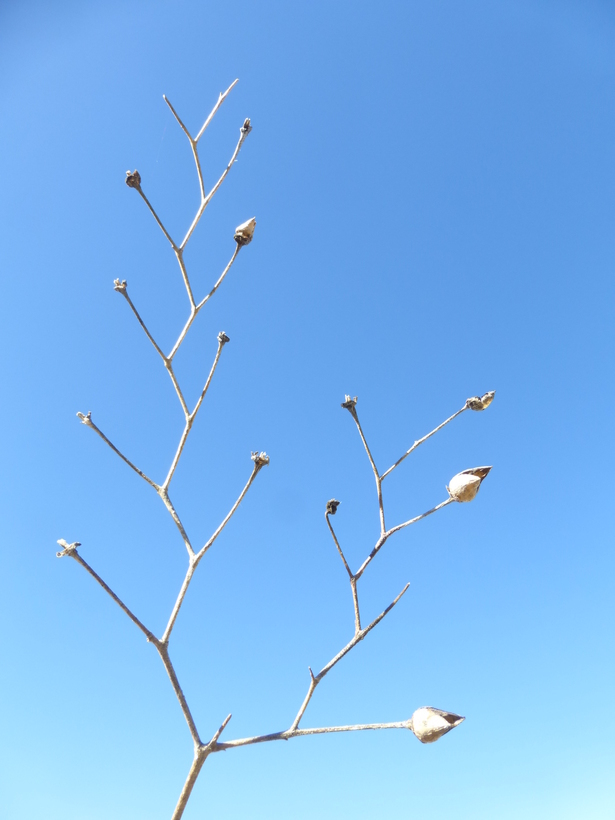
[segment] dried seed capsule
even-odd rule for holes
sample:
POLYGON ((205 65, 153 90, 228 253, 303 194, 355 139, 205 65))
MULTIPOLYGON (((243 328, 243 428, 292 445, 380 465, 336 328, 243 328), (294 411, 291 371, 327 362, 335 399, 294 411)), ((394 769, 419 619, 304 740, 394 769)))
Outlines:
POLYGON ((256 223, 256 218, 251 218, 236 228, 234 238, 239 246, 243 246, 248 244, 252 241, 256 223))
POLYGON ((475 396, 468 399, 467 398, 466 405, 469 409, 476 411, 481 411, 487 408, 492 402, 495 395, 495 391, 489 391, 481 397, 475 396))
POLYGON ((456 714, 430 707, 421 707, 414 712, 409 722, 409 728, 422 743, 433 743, 465 720, 465 718, 456 714))
POLYGON ((126 173, 126 178, 125 182, 129 187, 139 189, 141 184, 141 177, 136 168, 134 172, 128 171, 126 173))
POLYGON ((456 501, 463 502, 468 502, 473 500, 478 492, 483 479, 484 479, 492 468, 490 466, 469 469, 456 474, 450 481, 447 490, 451 498, 456 501))

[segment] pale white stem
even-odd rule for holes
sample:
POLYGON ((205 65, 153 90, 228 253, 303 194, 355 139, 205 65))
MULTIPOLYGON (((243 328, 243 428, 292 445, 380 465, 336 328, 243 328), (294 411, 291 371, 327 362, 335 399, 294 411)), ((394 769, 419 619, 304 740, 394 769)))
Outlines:
POLYGON ((313 728, 289 730, 275 733, 217 743, 212 752, 225 751, 229 749, 277 740, 288 740, 293 738, 319 734, 335 733, 353 731, 392 729, 409 729, 409 721, 401 721, 397 722, 364 724, 313 728))
POLYGON ((190 540, 180 519, 169 497, 167 489, 163 487, 158 488, 158 493, 174 521, 181 535, 187 549, 190 560, 194 557, 194 551, 191 545, 190 540))
POLYGON ((124 462, 157 491, 161 488, 144 473, 138 468, 125 456, 119 450, 105 435, 90 418, 89 415, 85 415, 81 413, 77 413, 83 424, 95 431, 101 438, 124 462))
POLYGON ((207 206, 223 182, 236 160, 239 152, 250 130, 242 128, 238 142, 231 158, 227 166, 219 179, 207 195, 203 199, 195 217, 187 233, 180 246, 179 250, 183 251, 192 234, 199 222, 207 206))
POLYGON ((429 433, 420 439, 414 442, 411 448, 381 476, 381 481, 390 473, 410 454, 420 445, 440 430, 463 412, 468 409, 467 404, 464 404, 464 406, 429 433))
POLYGON ((143 330, 153 346, 162 359, 165 365, 167 360, 163 352, 154 339, 144 322, 131 299, 126 288, 125 287, 119 291, 125 298, 132 310, 143 330))
POLYGON ((172 362, 169 360, 165 360, 165 366, 168 372, 171 379, 181 405, 183 411, 186 418, 187 419, 189 415, 189 411, 181 389, 173 370, 172 362))
POLYGON ((456 501, 456 499, 450 497, 430 510, 424 513, 398 525, 392 528, 387 532, 387 536, 390 536, 396 532, 432 514, 446 506, 456 501))
POLYGON ((191 144, 193 143, 193 139, 191 135, 182 121, 168 98, 163 93, 163 98, 173 114, 176 120, 188 138, 191 144))
POLYGON ((172 360, 183 342, 192 324, 198 313, 219 287, 232 266, 242 246, 237 244, 231 259, 211 291, 203 299, 200 303, 192 308, 190 315, 175 344, 168 357, 169 360, 172 360))
POLYGON ((184 813, 186 807, 203 765, 207 757, 210 752, 201 746, 196 752, 187 778, 172 816, 171 820, 180 820, 184 813))
POLYGON ((316 687, 320 682, 333 667, 361 641, 365 638, 368 633, 387 615, 409 588, 409 583, 404 588, 389 606, 373 621, 365 628, 357 631, 351 641, 314 677, 310 669, 311 680, 308 692, 289 730, 287 730, 291 733, 295 732, 311 699, 316 687))
POLYGON ((353 599, 354 610, 355 618, 355 635, 359 634, 361 628, 360 614, 356 580, 353 576, 350 581, 351 588, 353 599))
POLYGON ((179 249, 167 231, 157 214, 144 192, 139 184, 136 189, 142 197, 163 233, 171 245, 176 254, 179 249))
POLYGON ((162 639, 163 644, 168 642, 194 573, 198 564, 205 554, 215 541, 230 520, 248 491, 256 476, 262 467, 255 465, 248 481, 231 509, 214 533, 202 548, 196 555, 193 552, 190 556, 189 566, 174 606, 162 639))
POLYGON ((189 434, 197 414, 209 387, 219 360, 221 352, 224 342, 219 341, 215 359, 202 392, 192 413, 187 416, 185 427, 172 463, 166 478, 162 486, 164 490, 168 489, 178 464, 189 434))
POLYGON ((204 124, 198 133, 194 141, 198 143, 198 142, 209 125, 220 107, 230 92, 238 82, 240 80, 235 79, 225 92, 219 94, 219 98, 204 124))
POLYGON ((242 245, 237 244, 233 254, 229 262, 219 278, 212 289, 201 301, 197 306, 197 311, 199 311, 214 294, 230 270, 241 249, 242 245))
POLYGON ((451 503, 455 499, 449 498, 447 500, 437 505, 428 511, 392 528, 381 537, 372 551, 363 563, 355 575, 355 580, 359 579, 369 564, 377 554, 390 536, 401 529, 411 525, 425 518, 451 503))
POLYGON ((233 506, 222 522, 210 538, 196 555, 195 562, 195 567, 212 545, 235 513, 263 465, 255 465, 250 477, 233 506))
POLYGON ((193 718, 182 689, 180 685, 172 663, 169 656, 168 645, 162 642, 156 642, 156 648, 157 648, 168 675, 188 726, 195 745, 195 750, 202 746, 200 738, 193 718))
POLYGON ((350 579, 352 580, 353 574, 349 567, 335 533, 330 520, 330 514, 327 512, 325 512, 325 516, 328 527, 330 531, 336 547, 339 554, 343 562, 345 568, 348 574, 350 579))
POLYGON ((381 534, 384 534, 386 530, 385 525, 384 509, 381 484, 381 478, 379 474, 374 460, 361 427, 356 407, 352 406, 348 408, 350 413, 355 421, 371 465, 374 475, 376 483, 380 518, 381 534))
POLYGON ((73 549, 65 553, 76 560, 97 582, 118 605, 131 620, 144 634, 148 641, 157 644, 157 640, 153 634, 132 612, 85 560, 78 554, 77 549, 73 549))
POLYGON ((174 250, 188 295, 192 311, 195 309, 195 300, 185 265, 183 258, 183 250, 179 248, 174 248, 174 250))

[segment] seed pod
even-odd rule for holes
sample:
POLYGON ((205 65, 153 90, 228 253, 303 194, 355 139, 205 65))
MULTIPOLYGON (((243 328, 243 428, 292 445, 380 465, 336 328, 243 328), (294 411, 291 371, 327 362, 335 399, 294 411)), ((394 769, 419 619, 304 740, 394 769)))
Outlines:
POLYGON ((139 189, 141 184, 141 177, 136 168, 134 172, 126 171, 126 181, 127 186, 134 188, 139 189))
POLYGON ((465 720, 465 718, 456 714, 430 707, 421 707, 414 712, 408 726, 418 739, 423 743, 433 743, 465 720))
POLYGON ((340 503, 338 500, 332 499, 327 502, 326 507, 326 515, 335 515, 338 507, 340 503))
POLYGON ((248 244, 252 241, 256 223, 256 218, 251 218, 236 228, 234 238, 237 243, 240 247, 248 244))
POLYGON ((451 479, 447 488, 449 495, 453 500, 461 502, 468 502, 473 500, 478 492, 483 479, 484 479, 492 468, 490 466, 468 469, 457 474, 451 479))
POLYGON ((489 391, 481 397, 475 396, 468 399, 467 398, 466 405, 469 409, 476 411, 481 411, 487 408, 492 402, 495 395, 495 391, 489 391))

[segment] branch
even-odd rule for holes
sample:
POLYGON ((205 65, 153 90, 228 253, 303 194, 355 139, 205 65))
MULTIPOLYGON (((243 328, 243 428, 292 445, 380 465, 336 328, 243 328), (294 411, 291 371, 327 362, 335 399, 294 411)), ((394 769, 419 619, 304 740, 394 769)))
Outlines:
POLYGON ((335 510, 331 509, 330 505, 334 503, 337 505, 340 502, 330 501, 327 505, 325 516, 326 521, 331 534, 338 552, 342 560, 350 579, 352 580, 353 574, 349 567, 332 526, 330 519, 330 514, 335 514, 335 510))
POLYGON ((408 583, 404 588, 389 606, 373 621, 364 629, 358 630, 352 640, 314 677, 310 669, 311 680, 308 692, 288 732, 293 734, 297 729, 316 687, 329 671, 375 627, 397 603, 409 587, 408 583))
POLYGON ((381 535, 385 534, 385 523, 381 483, 381 478, 379 474, 370 450, 361 427, 356 409, 357 397, 353 398, 346 396, 346 400, 341 406, 349 411, 356 424, 370 462, 374 475, 376 483, 378 499, 381 530, 381 535))
POLYGON ((195 750, 202 746, 200 738, 193 718, 169 656, 168 645, 161 641, 155 643, 169 677, 192 736, 195 746, 195 750))
POLYGON ((223 346, 230 340, 223 332, 218 335, 218 347, 214 361, 205 385, 194 409, 192 413, 187 415, 185 427, 180 440, 176 453, 166 478, 162 486, 165 491, 169 486, 180 459, 183 450, 194 421, 209 387, 219 360, 223 346))
POLYGON ((125 297, 133 312, 148 338, 161 358, 170 376, 185 415, 188 416, 189 412, 182 392, 173 370, 171 360, 166 357, 154 339, 141 317, 130 297, 127 290, 127 284, 126 280, 121 281, 117 278, 114 282, 114 289, 125 297))
POLYGON ((77 546, 80 546, 79 542, 69 545, 62 539, 57 542, 65 548, 62 551, 57 553, 57 557, 63 557, 68 556, 74 558, 99 584, 143 633, 149 642, 157 644, 157 640, 153 634, 132 612, 93 569, 77 552, 77 546))
POLYGON ((215 115, 222 104, 230 92, 239 81, 237 78, 228 88, 224 93, 220 93, 218 101, 207 118, 204 124, 195 138, 195 143, 199 141, 215 115))
POLYGON ((172 360, 183 342, 192 324, 198 313, 219 287, 233 264, 242 246, 243 245, 237 244, 230 261, 209 294, 197 305, 193 306, 193 308, 188 319, 168 357, 169 360, 172 360))
POLYGON ((228 749, 260 743, 278 740, 288 740, 292 738, 318 734, 335 733, 353 731, 389 729, 410 729, 409 721, 402 721, 398 722, 362 724, 316 728, 288 730, 270 734, 228 741, 216 744, 212 752, 226 751, 228 749))
POLYGON ((391 535, 398 531, 423 519, 456 500, 450 496, 446 501, 442 502, 433 508, 420 515, 392 528, 381 537, 372 551, 361 566, 355 575, 355 580, 359 579, 367 567, 391 535))
POLYGON ((410 449, 381 476, 381 481, 390 473, 411 453, 420 445, 440 430, 463 412, 468 409, 467 401, 463 407, 452 415, 433 430, 422 438, 414 442, 410 449))
POLYGON ((133 185, 140 195, 146 204, 171 246, 176 253, 180 250, 175 243, 167 231, 157 214, 150 202, 144 193, 140 184, 137 185, 133 185))
POLYGON ((194 552, 187 534, 183 525, 168 495, 167 489, 163 487, 158 488, 158 493, 174 521, 183 539, 190 558, 193 558, 194 552))
POLYGON ((232 156, 226 168, 216 183, 208 194, 204 198, 190 227, 179 248, 179 252, 183 251, 192 234, 199 222, 205 209, 223 182, 235 162, 244 141, 251 130, 250 120, 247 118, 240 130, 240 137, 232 156))
POLYGON ((115 447, 112 442, 108 439, 91 419, 91 412, 89 412, 85 415, 79 411, 77 415, 83 424, 93 429, 124 462, 157 491, 159 491, 160 487, 138 468, 115 447))
POLYGON ((182 584, 166 628, 162 637, 162 643, 168 643, 172 631, 187 593, 195 571, 201 559, 217 538, 233 516, 260 470, 265 464, 258 466, 255 464, 248 482, 241 492, 237 500, 224 520, 205 545, 196 555, 190 549, 190 562, 188 566, 188 570, 182 584))

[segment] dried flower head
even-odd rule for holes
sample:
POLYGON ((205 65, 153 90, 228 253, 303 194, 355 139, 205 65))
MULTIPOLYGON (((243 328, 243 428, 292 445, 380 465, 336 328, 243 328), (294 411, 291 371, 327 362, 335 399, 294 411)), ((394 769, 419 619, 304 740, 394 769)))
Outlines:
POLYGON ((264 452, 260 452, 256 451, 251 453, 251 459, 253 460, 256 467, 260 468, 269 464, 270 460, 269 456, 264 452))
POLYGON ((240 247, 247 245, 252 241, 256 224, 256 218, 252 218, 238 226, 235 230, 234 239, 240 247))
POLYGON ((359 397, 355 396, 354 398, 349 395, 345 395, 345 401, 341 405, 341 407, 350 410, 355 408, 359 397))
POLYGON ((223 345, 231 341, 227 334, 223 331, 222 331, 218 334, 217 338, 220 344, 223 345))
POLYGON ((80 412, 76 414, 83 424, 90 425, 92 424, 91 417, 91 411, 88 411, 87 415, 80 412))
POLYGON ((326 515, 335 515, 338 507, 341 502, 334 499, 332 499, 327 502, 326 509, 326 515))
POLYGON ((129 171, 126 172, 126 179, 125 181, 128 186, 132 188, 139 189, 141 185, 141 177, 138 171, 135 169, 133 172, 129 171))
POLYGON ((466 406, 470 409, 476 411, 481 411, 487 408, 492 402, 495 395, 495 391, 489 391, 481 397, 475 396, 467 399, 466 406))
POLYGON ((246 135, 250 133, 252 129, 251 122, 250 118, 246 118, 241 128, 240 127, 240 132, 242 135, 246 135))
POLYGON ((468 502, 473 500, 478 492, 482 482, 492 468, 490 466, 469 469, 456 474, 450 481, 447 490, 451 498, 456 501, 463 502, 468 502))
POLYGON ((77 549, 77 547, 81 546, 81 542, 74 542, 70 544, 64 539, 58 539, 57 543, 64 549, 56 553, 56 557, 63 557, 69 555, 77 549))
POLYGON ((422 743, 433 743, 465 720, 465 718, 453 713, 429 707, 421 707, 414 712, 409 722, 408 727, 422 743))
POLYGON ((125 280, 120 281, 119 279, 114 279, 114 290, 121 293, 126 293, 127 285, 127 281, 125 280))

